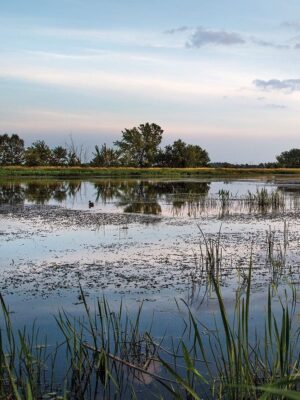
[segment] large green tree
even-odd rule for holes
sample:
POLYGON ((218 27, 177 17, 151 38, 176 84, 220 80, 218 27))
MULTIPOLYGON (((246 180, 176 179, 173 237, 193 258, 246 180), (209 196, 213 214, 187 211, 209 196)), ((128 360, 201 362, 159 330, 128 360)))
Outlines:
POLYGON ((202 149, 200 146, 187 144, 179 139, 171 145, 166 146, 164 151, 159 154, 159 163, 165 166, 170 167, 179 167, 183 168, 190 167, 198 167, 205 166, 210 162, 209 156, 206 150, 202 149))
POLYGON ((160 126, 153 123, 145 123, 131 129, 125 129, 122 133, 122 139, 114 143, 118 147, 122 164, 131 166, 142 167, 148 167, 153 165, 157 156, 162 138, 163 130, 160 126))
POLYGON ((16 134, 12 134, 10 137, 8 134, 0 135, 0 165, 19 165, 23 163, 24 159, 24 141, 16 134))
POLYGON ((51 149, 49 147, 44 141, 38 141, 34 142, 31 146, 26 149, 25 156, 25 161, 26 165, 31 166, 42 166, 51 165, 52 155, 51 149))
POLYGON ((279 165, 283 167, 300 167, 300 149, 299 149, 293 148, 295 149, 290 149, 292 150, 282 152, 279 156, 276 157, 277 160, 279 165))

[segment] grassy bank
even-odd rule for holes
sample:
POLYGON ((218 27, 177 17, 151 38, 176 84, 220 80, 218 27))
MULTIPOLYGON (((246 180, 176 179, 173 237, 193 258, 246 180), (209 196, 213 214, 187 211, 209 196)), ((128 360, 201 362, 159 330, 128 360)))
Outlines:
POLYGON ((0 177, 13 177, 17 176, 24 177, 84 177, 207 177, 224 177, 222 176, 242 177, 268 175, 300 175, 300 169, 296 168, 272 168, 268 169, 264 168, 214 168, 210 167, 196 168, 141 168, 119 167, 104 168, 90 167, 0 167, 0 177))

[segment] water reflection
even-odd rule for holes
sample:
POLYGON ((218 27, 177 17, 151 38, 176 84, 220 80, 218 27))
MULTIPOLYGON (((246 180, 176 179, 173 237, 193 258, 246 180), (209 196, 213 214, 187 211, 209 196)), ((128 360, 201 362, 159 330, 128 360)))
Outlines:
POLYGON ((122 181, 118 184, 115 180, 113 185, 114 189, 112 191, 112 181, 103 185, 103 182, 95 184, 97 191, 97 199, 101 198, 102 200, 107 201, 109 193, 118 201, 118 205, 122 207, 124 212, 131 213, 154 214, 154 215, 161 214, 162 210, 161 203, 167 204, 171 204, 174 209, 178 211, 187 206, 191 201, 196 203, 199 199, 204 197, 208 194, 210 186, 210 182, 183 182, 177 181, 173 182, 141 181, 122 181))
POLYGON ((17 204, 24 203, 25 199, 24 187, 22 185, 12 182, 8 182, 10 183, 5 183, 0 185, 0 204, 7 204, 12 205, 17 204))
POLYGON ((208 194, 210 186, 209 182, 187 182, 177 181, 173 182, 107 179, 88 182, 91 189, 89 193, 85 193, 83 189, 83 182, 77 180, 67 181, 47 180, 19 181, 3 182, 0 183, 0 203, 12 205, 24 204, 26 202, 42 205, 53 201, 57 203, 62 203, 69 199, 75 201, 76 196, 79 195, 85 198, 88 194, 97 203, 101 203, 105 205, 108 203, 115 203, 127 213, 161 214, 162 210, 161 203, 171 204, 176 212, 187 206, 198 202, 208 194))
MULTIPOLYGON (((0 204, 17 205, 28 203, 41 205, 48 204, 64 204, 65 206, 87 208, 90 200, 103 207, 107 211, 122 211, 126 213, 132 213, 197 217, 204 213, 217 213, 221 219, 231 214, 244 213, 255 213, 278 212, 283 208, 294 209, 300 207, 300 184, 288 185, 280 184, 276 186, 269 186, 268 190, 273 191, 282 202, 279 208, 273 205, 259 206, 259 191, 255 186, 252 193, 248 192, 240 195, 233 195, 230 189, 234 187, 234 182, 206 182, 194 180, 147 180, 125 179, 96 179, 88 181, 74 180, 34 180, 22 180, 0 181, 0 204), (218 186, 218 190, 214 190, 212 187, 218 186)), ((266 189, 262 189, 260 194, 265 194, 268 198, 266 189)), ((275 196, 269 198, 277 200, 275 196)))
POLYGON ((81 187, 81 182, 75 182, 71 181, 67 182, 53 181, 30 181, 25 183, 11 182, 0 183, 0 203, 4 203, 12 205, 20 204, 26 201, 35 204, 45 204, 52 200, 60 203, 66 200, 68 196, 70 197, 74 197, 81 187))

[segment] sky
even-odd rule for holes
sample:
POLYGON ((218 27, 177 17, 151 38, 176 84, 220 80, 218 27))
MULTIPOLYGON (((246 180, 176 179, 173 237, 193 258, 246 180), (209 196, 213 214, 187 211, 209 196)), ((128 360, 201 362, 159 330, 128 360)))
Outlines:
POLYGON ((250 163, 273 161, 280 152, 300 145, 300 4, 299 0, 64 0, 1 0, 0 5, 0 133, 18 133, 28 144, 37 139, 44 140, 51 145, 64 144, 72 137, 74 141, 92 151, 93 145, 105 143, 111 146, 123 130, 147 122, 158 123, 164 130, 163 146, 179 138, 189 143, 197 144, 208 150, 212 161, 222 161, 250 163))

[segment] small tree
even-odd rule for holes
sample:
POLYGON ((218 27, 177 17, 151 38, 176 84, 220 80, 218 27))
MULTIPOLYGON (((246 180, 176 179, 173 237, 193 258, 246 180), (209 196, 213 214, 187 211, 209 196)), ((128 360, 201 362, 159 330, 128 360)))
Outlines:
POLYGON ((78 166, 82 165, 82 163, 86 162, 87 154, 87 150, 83 144, 79 145, 76 144, 74 140, 72 135, 70 135, 69 141, 66 145, 67 150, 68 154, 68 165, 71 166, 78 166))
POLYGON ((25 154, 25 161, 26 165, 31 166, 44 166, 49 165, 51 164, 52 154, 50 149, 48 145, 43 141, 35 141, 31 146, 26 149, 25 154))
POLYGON ((279 166, 284 167, 292 167, 296 168, 300 167, 300 149, 297 149, 295 148, 288 151, 285 151, 283 152, 278 156, 276 158, 279 165, 279 166))
POLYGON ((121 161, 125 165, 141 167, 147 167, 153 165, 154 162, 157 155, 162 138, 163 131, 161 127, 153 123, 152 124, 146 123, 131 129, 125 129, 122 133, 122 138, 120 141, 116 141, 115 144, 119 148, 121 161))
POLYGON ((93 153, 94 158, 92 159, 91 164, 92 166, 107 167, 119 165, 118 164, 119 153, 115 150, 111 148, 108 148, 105 144, 101 146, 100 150, 98 145, 95 146, 95 153, 93 153))
POLYGON ((16 134, 12 134, 10 137, 8 134, 0 135, 0 165, 19 165, 23 163, 24 159, 24 141, 16 134))
POLYGON ((51 165, 58 166, 63 166, 67 164, 68 160, 68 154, 67 149, 61 146, 56 146, 51 152, 51 165))
POLYGON ((70 166, 80 166, 81 164, 81 162, 78 156, 75 152, 71 151, 68 152, 67 161, 67 165, 70 166))

